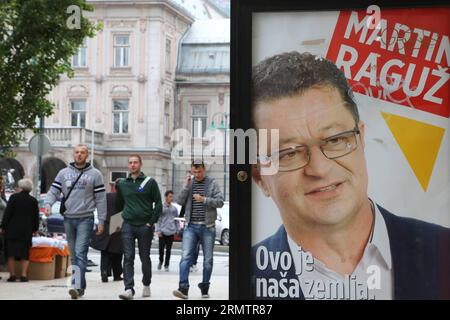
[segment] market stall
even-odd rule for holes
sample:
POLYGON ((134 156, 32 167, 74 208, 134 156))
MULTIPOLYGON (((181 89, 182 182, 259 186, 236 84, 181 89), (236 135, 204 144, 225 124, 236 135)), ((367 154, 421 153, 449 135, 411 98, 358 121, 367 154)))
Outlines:
MULTIPOLYGON (((65 277, 68 275, 67 270, 70 265, 70 255, 67 243, 67 241, 63 239, 43 237, 33 237, 32 242, 32 246, 29 257, 30 263, 28 271, 28 276, 29 280, 48 280, 65 277)), ((16 262, 16 274, 20 274, 20 264, 16 262)))

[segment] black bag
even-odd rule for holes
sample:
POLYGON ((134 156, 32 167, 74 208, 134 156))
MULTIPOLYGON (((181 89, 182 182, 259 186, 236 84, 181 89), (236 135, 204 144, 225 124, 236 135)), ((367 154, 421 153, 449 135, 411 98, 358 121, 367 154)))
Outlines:
POLYGON ((64 214, 66 210, 65 204, 64 201, 66 200, 62 199, 64 200, 62 201, 60 207, 59 212, 61 215, 65 215, 64 214))
POLYGON ((66 210, 65 202, 69 197, 74 187, 82 175, 83 174, 83 170, 72 185, 67 195, 62 199, 60 207, 59 212, 63 217, 66 210))
POLYGON ((180 218, 185 216, 185 211, 186 207, 184 204, 181 208, 179 215, 180 218))

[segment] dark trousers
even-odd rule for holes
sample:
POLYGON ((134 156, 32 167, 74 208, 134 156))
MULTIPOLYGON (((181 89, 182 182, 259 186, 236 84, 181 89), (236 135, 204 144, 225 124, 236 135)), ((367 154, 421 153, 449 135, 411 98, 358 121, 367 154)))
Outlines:
POLYGON ((159 238, 159 260, 162 265, 163 261, 165 267, 169 267, 171 252, 172 245, 173 243, 174 237, 173 235, 167 236, 162 234, 159 238), (165 262, 164 260, 164 249, 166 249, 166 251, 165 262))
POLYGON ((122 226, 121 234, 124 253, 123 274, 125 290, 131 289, 134 290, 134 270, 135 248, 135 243, 137 238, 139 255, 142 265, 142 271, 143 275, 142 282, 144 286, 150 286, 152 275, 150 253, 154 230, 154 226, 150 227, 145 225, 139 226, 134 226, 124 222, 122 226))
POLYGON ((0 265, 2 265, 6 264, 7 259, 6 256, 5 240, 3 234, 0 234, 0 265))
POLYGON ((121 277, 123 271, 122 266, 122 260, 123 254, 119 253, 112 253, 105 251, 101 251, 101 258, 100 265, 101 275, 106 277, 111 276, 111 271, 112 269, 112 274, 115 280, 121 277))

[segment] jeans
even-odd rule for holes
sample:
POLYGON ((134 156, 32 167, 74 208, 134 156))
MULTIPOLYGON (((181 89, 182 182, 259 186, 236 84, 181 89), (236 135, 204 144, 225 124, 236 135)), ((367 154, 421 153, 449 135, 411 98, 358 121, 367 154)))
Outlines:
POLYGON ((162 234, 159 238, 159 260, 162 265, 163 261, 165 267, 169 267, 171 252, 172 245, 173 243, 174 237, 173 235, 167 236, 162 234), (165 262, 164 260, 164 249, 166 249, 166 251, 165 262))
POLYGON ((138 240, 138 249, 140 258, 142 265, 142 271, 143 275, 142 282, 144 286, 150 286, 152 275, 150 253, 154 230, 154 226, 150 227, 145 225, 139 226, 134 226, 124 222, 122 226, 121 233, 124 255, 123 274, 125 290, 131 289, 134 290, 134 270, 135 248, 135 241, 138 240))
POLYGON ((203 279, 199 286, 208 287, 209 285, 213 267, 213 252, 215 241, 215 227, 208 228, 204 225, 196 224, 189 224, 184 230, 183 234, 182 251, 182 258, 180 262, 180 278, 179 287, 185 289, 189 289, 189 269, 193 262, 194 255, 198 245, 201 244, 204 257, 203 262, 203 279))
POLYGON ((193 259, 192 260, 192 265, 197 265, 198 258, 200 249, 200 243, 197 244, 199 245, 197 245, 195 250, 194 251, 193 259))
POLYGON ((94 217, 78 218, 66 218, 64 220, 64 225, 69 248, 71 256, 72 270, 72 286, 76 289, 86 289, 86 281, 85 277, 87 261, 87 255, 94 226, 94 217))

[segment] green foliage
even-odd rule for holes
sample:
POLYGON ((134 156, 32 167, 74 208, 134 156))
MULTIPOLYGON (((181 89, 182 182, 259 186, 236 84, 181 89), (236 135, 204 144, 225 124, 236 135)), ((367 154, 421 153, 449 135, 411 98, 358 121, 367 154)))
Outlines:
POLYGON ((37 117, 44 117, 52 114, 53 104, 47 100, 47 95, 57 83, 60 76, 65 73, 70 77, 74 74, 71 65, 71 57, 81 45, 86 36, 93 37, 97 28, 88 19, 83 16, 83 11, 92 11, 93 7, 85 3, 85 0, 0 0, 0 153, 6 152, 19 143, 25 129, 34 129, 37 117), (77 6, 81 9, 79 17, 79 29, 75 28, 70 23, 75 15, 73 11, 67 12, 70 5, 77 6))

